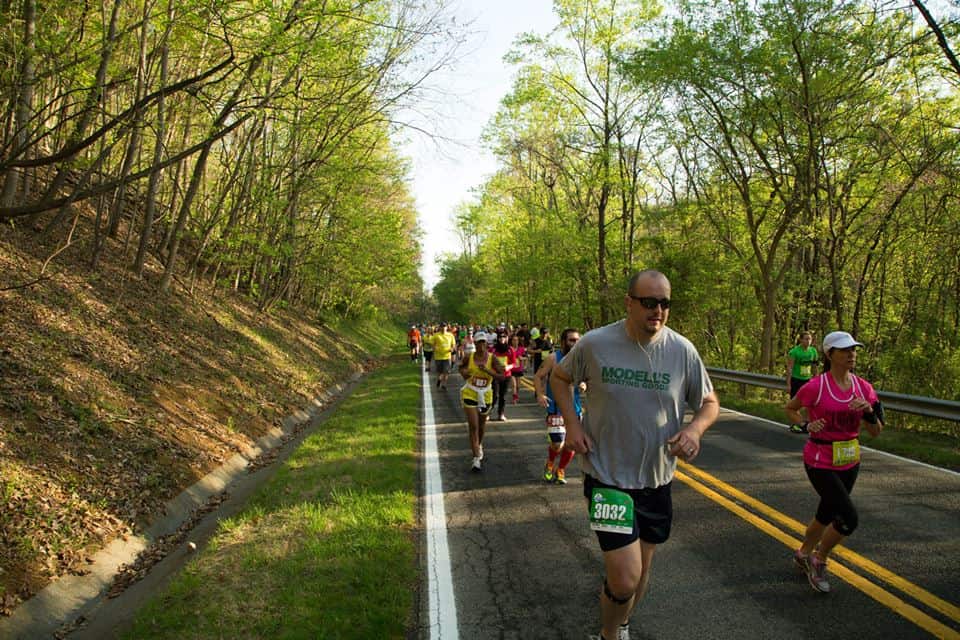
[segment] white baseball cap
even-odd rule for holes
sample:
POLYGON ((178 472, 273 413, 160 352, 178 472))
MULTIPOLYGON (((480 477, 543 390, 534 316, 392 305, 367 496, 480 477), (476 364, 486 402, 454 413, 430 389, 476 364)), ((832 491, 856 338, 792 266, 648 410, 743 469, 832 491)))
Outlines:
POLYGON ((491 335, 481 331, 474 334, 474 342, 481 341, 487 342, 491 342, 496 339, 493 337, 492 339, 491 335))
POLYGON ((830 350, 836 348, 843 349, 855 346, 861 347, 865 346, 853 338, 850 333, 842 331, 835 331, 826 335, 823 340, 822 348, 823 354, 828 354, 830 350))

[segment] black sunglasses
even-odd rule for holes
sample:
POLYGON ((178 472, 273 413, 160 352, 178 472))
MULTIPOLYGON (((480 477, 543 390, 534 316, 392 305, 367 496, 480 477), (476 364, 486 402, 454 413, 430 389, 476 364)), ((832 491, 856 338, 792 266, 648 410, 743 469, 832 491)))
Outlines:
POLYGON ((670 308, 671 300, 668 298, 659 299, 655 297, 639 296, 635 296, 632 294, 627 294, 630 298, 637 301, 645 308, 651 310, 655 309, 659 306, 666 310, 670 308))

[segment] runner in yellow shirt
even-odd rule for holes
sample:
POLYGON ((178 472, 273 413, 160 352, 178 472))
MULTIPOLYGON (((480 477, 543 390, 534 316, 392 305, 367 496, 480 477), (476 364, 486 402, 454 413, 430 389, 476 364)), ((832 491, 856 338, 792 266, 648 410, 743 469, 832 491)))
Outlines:
POLYGON ((467 418, 472 455, 471 471, 479 473, 482 469, 483 449, 482 444, 487 419, 493 403, 493 386, 494 380, 503 378, 505 371, 502 364, 487 350, 488 341, 495 337, 479 331, 474 336, 475 352, 465 356, 460 365, 459 372, 466 382, 461 389, 461 404, 467 418))
POLYGON ((434 334, 432 338, 434 349, 434 353, 433 357, 435 364, 435 368, 438 375, 437 386, 440 389, 446 389, 446 384, 451 365, 451 359, 452 353, 455 347, 455 339, 452 333, 448 332, 448 324, 444 322, 440 327, 440 331, 434 334))

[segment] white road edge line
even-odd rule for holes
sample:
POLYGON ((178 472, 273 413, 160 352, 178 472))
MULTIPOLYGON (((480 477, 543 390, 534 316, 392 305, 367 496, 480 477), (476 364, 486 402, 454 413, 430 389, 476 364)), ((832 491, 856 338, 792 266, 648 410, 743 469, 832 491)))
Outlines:
POLYGON ((426 502, 427 566, 428 581, 430 638, 436 640, 458 640, 457 616, 447 535, 442 480, 440 471, 434 412, 432 402, 432 392, 428 365, 422 368, 422 383, 424 408, 425 454, 424 486, 426 502))
MULTIPOLYGON (((959 472, 914 460, 884 451, 866 446, 861 446, 861 448, 872 452, 933 470, 960 477, 960 472, 959 472)), ((789 429, 788 425, 728 408, 722 406, 722 410, 784 428, 789 429)))

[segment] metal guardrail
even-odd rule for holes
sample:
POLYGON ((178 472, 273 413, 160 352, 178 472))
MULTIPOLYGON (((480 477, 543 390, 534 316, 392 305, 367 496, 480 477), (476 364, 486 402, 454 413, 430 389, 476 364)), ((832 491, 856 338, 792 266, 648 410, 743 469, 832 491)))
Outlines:
MULTIPOLYGON (((886 409, 928 417, 960 422, 960 402, 876 390, 886 409)), ((765 374, 761 374, 708 367, 707 370, 712 378, 732 382, 775 389, 785 390, 786 382, 783 377, 765 374)))

